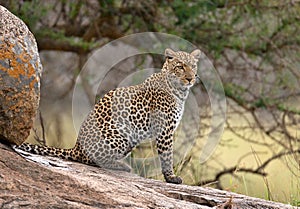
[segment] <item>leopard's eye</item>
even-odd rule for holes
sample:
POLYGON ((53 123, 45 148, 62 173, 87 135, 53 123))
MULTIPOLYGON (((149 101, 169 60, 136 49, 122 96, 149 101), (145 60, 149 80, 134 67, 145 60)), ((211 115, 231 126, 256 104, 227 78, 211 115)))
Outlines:
POLYGON ((178 66, 178 69, 183 70, 185 68, 182 66, 178 66))

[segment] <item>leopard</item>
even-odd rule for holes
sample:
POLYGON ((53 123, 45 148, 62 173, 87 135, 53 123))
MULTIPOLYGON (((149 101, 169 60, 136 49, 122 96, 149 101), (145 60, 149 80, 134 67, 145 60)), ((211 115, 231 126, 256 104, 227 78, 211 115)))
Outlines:
POLYGON ((183 51, 177 51, 167 48, 164 53, 165 57, 163 66, 159 72, 153 74, 140 84, 126 87, 121 87, 111 90, 100 99, 94 106, 81 125, 75 146, 69 149, 58 148, 35 144, 24 143, 14 147, 21 150, 41 155, 53 156, 103 168, 131 172, 131 167, 123 160, 138 144, 147 139, 153 139, 156 145, 156 149, 159 157, 162 173, 166 182, 177 184, 182 184, 182 178, 174 174, 173 163, 173 152, 174 134, 182 118, 185 104, 191 88, 200 79, 197 73, 199 59, 202 52, 197 48, 190 53, 183 51))

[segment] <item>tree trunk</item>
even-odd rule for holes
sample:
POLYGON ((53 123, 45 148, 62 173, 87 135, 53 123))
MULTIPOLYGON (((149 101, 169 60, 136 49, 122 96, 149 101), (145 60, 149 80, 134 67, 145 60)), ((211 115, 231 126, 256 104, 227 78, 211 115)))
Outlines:
POLYGON ((171 184, 155 180, 147 179, 128 173, 107 170, 74 162, 65 161, 55 158, 27 154, 27 158, 37 162, 29 161, 20 156, 6 145, 0 143, 0 208, 17 208, 21 207, 26 208, 204 208, 228 208, 254 209, 264 208, 273 209, 297 208, 291 206, 259 199, 224 191, 208 188, 192 186, 171 184))

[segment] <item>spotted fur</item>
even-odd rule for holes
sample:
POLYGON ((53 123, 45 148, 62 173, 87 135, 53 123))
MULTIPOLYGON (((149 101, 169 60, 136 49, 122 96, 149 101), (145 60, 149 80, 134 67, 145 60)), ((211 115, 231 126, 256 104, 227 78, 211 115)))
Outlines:
POLYGON ((185 100, 187 99, 190 88, 195 84, 197 77, 197 63, 201 53, 200 50, 195 50, 191 53, 180 51, 176 52, 166 48, 165 53, 166 59, 161 72, 154 74, 139 85, 119 88, 112 90, 96 103, 93 110, 89 114, 81 126, 75 147, 71 149, 63 149, 51 147, 35 145, 25 143, 17 147, 23 150, 39 154, 46 155, 55 156, 88 164, 96 165, 100 167, 128 171, 132 170, 128 165, 121 161, 137 145, 145 139, 154 138, 161 163, 162 172, 167 182, 180 184, 183 180, 178 176, 174 175, 173 168, 173 142, 172 137, 181 119, 183 113, 185 100))

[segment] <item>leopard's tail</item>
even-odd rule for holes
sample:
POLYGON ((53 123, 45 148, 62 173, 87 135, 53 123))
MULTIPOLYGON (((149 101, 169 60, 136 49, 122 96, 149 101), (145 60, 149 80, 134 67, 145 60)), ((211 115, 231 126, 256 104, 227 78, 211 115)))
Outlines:
POLYGON ((14 145, 12 146, 14 150, 18 152, 18 149, 23 151, 45 156, 49 156, 58 157, 64 159, 81 162, 87 164, 93 164, 91 160, 84 154, 77 144, 76 144, 74 148, 69 149, 65 149, 40 145, 36 145, 27 143, 24 143, 20 145, 14 145))

